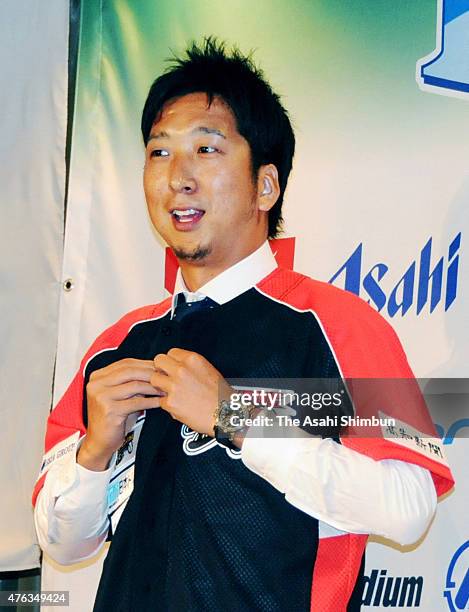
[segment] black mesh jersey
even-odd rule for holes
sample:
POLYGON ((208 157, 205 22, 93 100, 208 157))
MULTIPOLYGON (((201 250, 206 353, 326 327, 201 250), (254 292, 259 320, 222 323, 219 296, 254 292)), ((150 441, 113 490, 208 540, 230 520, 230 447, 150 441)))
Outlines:
MULTIPOLYGON (((104 568, 94 608, 95 612, 220 612, 306 612, 310 610, 311 584, 318 541, 318 521, 295 508, 271 485, 244 466, 238 453, 229 450, 209 438, 197 445, 187 429, 162 410, 148 411, 139 443, 135 468, 135 488, 116 530, 104 568)), ((159 319, 141 322, 134 326, 117 349, 100 353, 87 365, 86 376, 96 369, 125 357, 149 359, 176 346, 203 354, 227 378, 262 378, 339 377, 337 366, 320 326, 312 312, 300 312, 267 297, 254 288, 211 310, 197 312, 179 322, 167 314, 159 319)))

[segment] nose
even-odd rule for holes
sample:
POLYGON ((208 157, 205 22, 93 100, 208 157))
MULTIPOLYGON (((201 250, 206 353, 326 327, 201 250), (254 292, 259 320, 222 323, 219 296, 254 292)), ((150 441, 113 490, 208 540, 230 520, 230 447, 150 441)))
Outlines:
POLYGON ((186 160, 174 159, 171 168, 171 172, 169 184, 171 190, 178 193, 191 194, 197 192, 197 183, 192 170, 192 165, 186 160))
POLYGON ((183 176, 178 177, 180 178, 175 178, 171 179, 170 184, 171 189, 176 192, 190 194, 196 192, 196 181, 192 178, 187 178, 183 176))

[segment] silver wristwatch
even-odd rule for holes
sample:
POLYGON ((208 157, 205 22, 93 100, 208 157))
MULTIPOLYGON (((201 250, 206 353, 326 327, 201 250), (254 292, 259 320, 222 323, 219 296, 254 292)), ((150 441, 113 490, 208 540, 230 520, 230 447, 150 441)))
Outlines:
POLYGON ((214 414, 215 419, 214 428, 214 436, 218 443, 238 451, 240 449, 233 444, 233 439, 238 432, 246 427, 245 421, 250 418, 255 407, 251 405, 246 406, 242 405, 238 407, 234 408, 228 400, 221 400, 214 414))

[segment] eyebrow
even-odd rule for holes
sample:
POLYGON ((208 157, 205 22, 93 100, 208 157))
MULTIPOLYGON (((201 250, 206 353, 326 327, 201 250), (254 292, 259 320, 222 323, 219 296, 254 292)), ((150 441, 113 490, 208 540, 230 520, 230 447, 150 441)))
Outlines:
POLYGON ((211 128, 202 126, 194 129, 193 132, 200 132, 210 134, 214 134, 226 139, 226 136, 219 130, 215 128, 211 128))
MULTIPOLYGON (((225 139, 227 137, 218 129, 204 126, 200 126, 193 129, 191 133, 197 133, 199 132, 207 134, 212 134, 217 135, 225 139)), ((170 136, 166 131, 161 131, 156 133, 150 134, 148 141, 162 139, 166 138, 170 138, 170 136)))

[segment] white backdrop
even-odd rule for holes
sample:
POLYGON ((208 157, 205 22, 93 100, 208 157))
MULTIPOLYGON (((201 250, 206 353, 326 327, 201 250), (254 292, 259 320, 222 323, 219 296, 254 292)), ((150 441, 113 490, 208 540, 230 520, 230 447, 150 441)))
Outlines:
POLYGON ((57 320, 62 250, 65 171, 65 142, 67 105, 68 3, 63 0, 1 0, 0 5, 0 173, 2 216, 0 250, 1 313, 0 334, 2 349, 0 376, 2 439, 0 450, 0 479, 2 494, 0 509, 0 571, 30 569, 39 565, 39 553, 32 519, 31 490, 37 475, 42 454, 45 422, 51 403, 51 392, 57 336, 57 320))
MULTIPOLYGON (((415 80, 415 64, 434 44, 433 24, 423 44, 416 44, 413 28, 421 17, 407 2, 395 2, 388 16, 377 2, 387 20, 384 39, 371 29, 376 26, 354 22, 353 43, 347 43, 347 23, 324 17, 317 2, 317 17, 336 29, 337 40, 322 37, 315 21, 305 35, 304 3, 289 3, 288 20, 272 14, 270 1, 224 5, 222 17, 216 0, 174 5, 166 0, 157 3, 160 19, 149 20, 143 7, 155 7, 156 3, 113 0, 97 3, 84 0, 66 237, 62 278, 71 278, 73 289, 60 295, 58 353, 55 390, 57 400, 70 380, 85 349, 97 333, 131 308, 163 298, 163 249, 149 225, 141 188, 143 157, 138 121, 145 94, 153 77, 160 72, 169 47, 181 49, 190 38, 210 33, 238 42, 242 49, 258 46, 257 56, 275 88, 282 92, 296 128, 298 143, 296 160, 285 206, 287 234, 296 236, 295 270, 327 281, 348 261, 348 281, 353 277, 363 298, 384 300, 383 313, 397 329, 417 376, 468 376, 469 304, 466 239, 469 233, 469 217, 467 213, 469 141, 467 101, 420 91, 415 80), (418 287, 423 288, 421 251, 431 236, 430 272, 443 257, 441 297, 432 313, 428 304, 417 314, 418 287), (459 258, 456 298, 446 311, 444 306, 449 264, 459 258), (260 33, 254 10, 272 16, 260 33), (355 43, 367 35, 381 57, 355 43), (409 309, 390 310, 393 292, 397 302, 407 298, 409 309), (456 254, 448 255, 449 244, 461 232, 461 242, 456 254), (323 49, 328 64, 320 68, 313 62, 323 49), (278 40, 289 40, 288 53, 278 49, 278 40), (208 32, 206 22, 218 14, 217 24, 208 32), (361 61, 351 68, 347 56, 361 61), (394 63, 387 59, 394 52, 398 56, 394 63), (299 69, 292 70, 292 54, 299 69), (356 251, 362 256, 349 259, 356 251)), ((469 491, 464 471, 467 441, 460 438, 445 445, 458 482, 457 491, 442 502, 429 534, 417 545, 401 551, 382 541, 368 545, 367 576, 385 571, 388 578, 422 580, 421 600, 412 597, 411 606, 431 612, 450 609, 444 596, 447 569, 458 548, 468 539, 467 514, 469 491)), ((44 563, 43 588, 70 588, 72 612, 90 610, 100 565, 91 561, 68 569, 44 563)), ((369 608, 383 610, 375 585, 369 608)), ((275 2, 278 16, 287 5, 275 2)), ((344 286, 344 272, 335 283, 344 286)))

